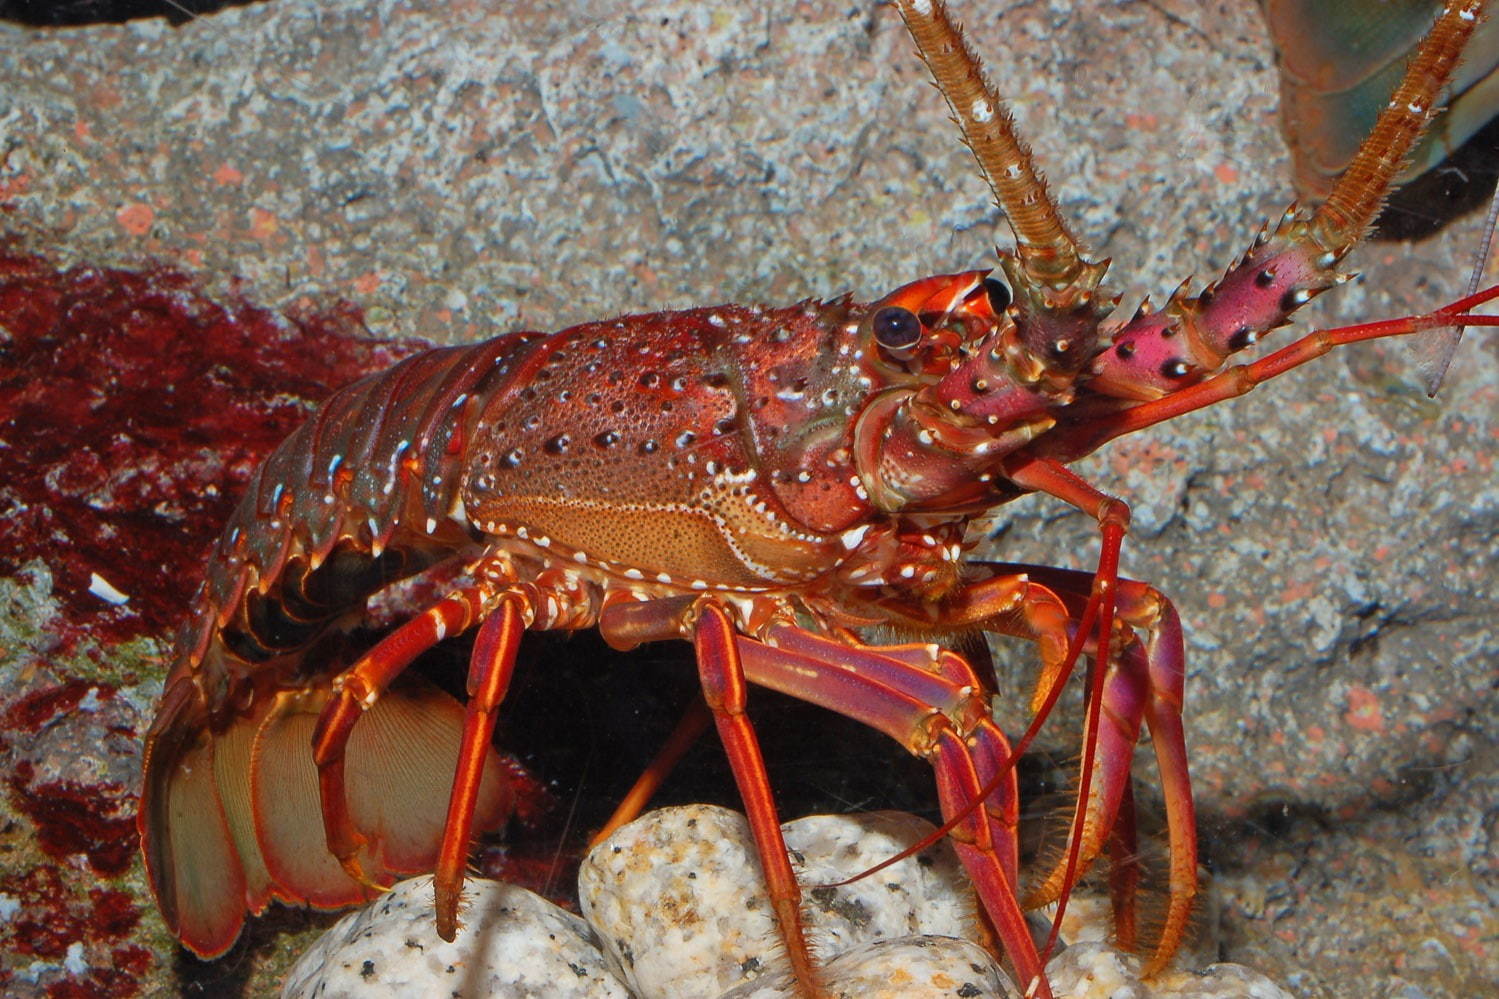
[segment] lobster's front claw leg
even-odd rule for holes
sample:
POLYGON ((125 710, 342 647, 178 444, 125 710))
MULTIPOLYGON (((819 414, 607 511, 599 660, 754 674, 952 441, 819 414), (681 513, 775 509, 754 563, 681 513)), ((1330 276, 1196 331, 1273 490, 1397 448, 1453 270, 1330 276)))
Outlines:
MULTIPOLYGON (((1184 635, 1175 606, 1154 587, 1132 580, 1120 579, 1117 591, 1119 621, 1146 634, 1144 645, 1132 638, 1111 661, 1104 686, 1097 736, 1097 793, 1090 796, 1084 820, 1082 856, 1091 860, 1117 830, 1132 838, 1133 815, 1129 792, 1134 751, 1142 721, 1148 726, 1165 801, 1169 849, 1169 875, 1167 907, 1156 944, 1141 973, 1146 978, 1164 969, 1184 941, 1197 889, 1197 850, 1195 809, 1188 768, 1182 720, 1185 671, 1184 635)), ((1117 916, 1122 944, 1133 945, 1133 893, 1115 891, 1117 916)), ((1061 863, 1043 885, 1054 889, 1064 883, 1061 863)), ((1075 599, 1081 600, 1088 574, 1077 573, 1075 599)), ((1026 903, 1049 901, 1039 888, 1026 903)))
MULTIPOLYGON (((1169 896, 1159 938, 1142 974, 1149 976, 1163 969, 1183 942, 1197 889, 1197 849, 1194 805, 1187 765, 1182 718, 1185 671, 1184 635, 1176 608, 1160 591, 1142 582, 1120 578, 1114 587, 1121 646, 1107 666, 1096 730, 1090 726, 1085 738, 1096 741, 1089 796, 1070 835, 1079 845, 1075 863, 1068 860, 1069 848, 1024 900, 1027 908, 1055 902, 1106 846, 1116 864, 1112 879, 1120 944, 1132 949, 1135 943, 1132 883, 1136 874, 1123 868, 1133 865, 1133 805, 1130 794, 1131 770, 1141 722, 1149 726, 1166 805, 1170 855, 1169 896)), ((996 602, 991 591, 1007 589, 1015 578, 1027 579, 1031 590, 1023 607, 1041 609, 988 621, 989 629, 1035 640, 1044 652, 1065 644, 1092 596, 1095 574, 1051 567, 1010 563, 983 563, 994 577, 970 587, 969 599, 978 606, 996 602), (1060 604, 1051 607, 1043 597, 1048 594, 1060 604)), ((1044 663, 1045 676, 1057 671, 1044 663)))

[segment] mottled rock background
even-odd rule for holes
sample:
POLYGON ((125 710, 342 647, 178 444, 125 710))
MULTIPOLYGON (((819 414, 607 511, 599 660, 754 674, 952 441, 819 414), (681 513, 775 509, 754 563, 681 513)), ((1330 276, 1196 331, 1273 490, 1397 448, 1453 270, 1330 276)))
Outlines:
MULTIPOLYGON (((207 287, 277 308, 353 300, 375 334, 459 341, 514 327, 551 328, 605 315, 724 301, 781 301, 851 292, 868 299, 913 276, 981 265, 1007 236, 893 12, 870 2, 775 4, 768 10, 713 3, 527 3, 280 0, 170 28, 159 22, 50 32, 0 28, 0 230, 61 262, 136 267, 155 259, 200 274, 207 287)), ((1208 865, 1217 873, 1204 922, 1224 958, 1258 966, 1306 996, 1473 996, 1499 982, 1495 681, 1499 650, 1499 497, 1494 470, 1499 348, 1483 333, 1471 334, 1440 398, 1428 402, 1402 345, 1364 345, 1326 359, 1256 394, 1115 445, 1079 470, 1135 507, 1125 568, 1176 598, 1190 630, 1189 733, 1208 865)), ((963 3, 963 15, 1080 234, 1113 265, 1121 289, 1161 297, 1181 278, 1218 272, 1291 196, 1277 122, 1273 60, 1256 12, 1243 2, 963 3)), ((1429 309, 1461 291, 1479 231, 1472 217, 1417 245, 1374 244, 1356 257, 1365 279, 1308 310, 1326 324, 1429 309)), ((995 521, 1000 557, 1088 567, 1096 550, 1090 523, 1060 505, 1028 499, 995 521)), ((0 684, 54 683, 67 664, 37 665, 49 642, 47 580, 35 573, 6 583, 0 684)), ((78 767, 131 784, 130 730, 154 693, 149 667, 99 714, 64 712, 56 725, 102 725, 116 740, 48 729, 59 744, 87 747, 78 767)), ((82 950, 73 965, 8 965, 15 987, 41 990, 101 956, 82 950)), ((1000 649, 1001 680, 1019 695, 1032 671, 1027 649, 1000 649)), ((32 820, 4 805, 8 856, 20 858, 32 820)), ((25 917, 25 904, 4 896, 0 921, 25 917)), ((149 973, 171 976, 174 962, 160 949, 149 973)))

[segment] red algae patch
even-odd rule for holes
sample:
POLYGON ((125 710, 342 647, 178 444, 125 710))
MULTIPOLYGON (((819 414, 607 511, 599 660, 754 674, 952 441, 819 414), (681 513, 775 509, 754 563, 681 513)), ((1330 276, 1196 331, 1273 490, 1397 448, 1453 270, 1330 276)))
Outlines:
MULTIPOLYGON (((152 957, 148 949, 127 939, 138 928, 141 912, 127 892, 96 887, 85 894, 70 890, 56 870, 39 866, 23 875, 0 876, 0 894, 19 905, 18 913, 0 925, 0 940, 8 953, 68 970, 67 976, 47 982, 43 994, 52 997, 79 997, 123 999, 140 993, 140 977, 149 968, 152 957)), ((0 970, 0 985, 10 979, 9 972, 0 970)))
POLYGON ((58 271, 42 258, 0 252, 0 508, 11 512, 0 525, 0 575, 11 575, 32 558, 47 563, 73 639, 84 633, 109 642, 164 631, 181 619, 200 577, 205 553, 260 460, 334 389, 428 345, 358 339, 359 316, 351 307, 290 320, 240 302, 214 303, 197 293, 190 278, 165 270, 139 272, 86 268, 58 271))
POLYGON ((213 542, 258 463, 335 389, 429 345, 361 339, 361 316, 349 306, 288 318, 236 301, 210 302, 186 276, 164 270, 57 269, 46 259, 0 250, 0 510, 0 578, 12 584, 16 632, 0 644, 7 685, 0 700, 0 847, 11 859, 0 872, 0 993, 55 997, 126 997, 140 994, 162 963, 159 924, 141 918, 149 901, 138 894, 135 784, 139 777, 140 677, 95 676, 95 665, 118 662, 124 642, 142 636, 163 637, 184 618, 213 542))
POLYGON ((6 778, 12 806, 32 821, 41 850, 54 859, 62 860, 73 854, 83 854, 95 872, 108 876, 118 875, 128 867, 136 851, 134 793, 113 782, 89 784, 71 780, 61 780, 33 783, 33 766, 23 759, 6 778))
POLYGON ((114 690, 80 679, 71 679, 60 685, 32 692, 9 703, 0 717, 0 732, 34 733, 54 719, 66 715, 77 707, 92 690, 101 699, 114 696, 114 690))

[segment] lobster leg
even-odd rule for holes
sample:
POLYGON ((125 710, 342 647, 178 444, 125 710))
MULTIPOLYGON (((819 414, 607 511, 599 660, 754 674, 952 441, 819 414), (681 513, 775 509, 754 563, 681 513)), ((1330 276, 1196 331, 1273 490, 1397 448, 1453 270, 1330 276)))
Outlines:
POLYGON ((358 856, 365 839, 357 830, 350 814, 346 791, 345 752, 356 722, 375 704, 388 686, 416 657, 450 635, 460 634, 481 617, 489 590, 478 584, 455 591, 381 640, 356 663, 333 680, 334 695, 319 715, 313 736, 313 759, 317 769, 327 848, 355 881, 374 887, 358 856))
MULTIPOLYGON (((1098 727, 1091 722, 1087 738, 1099 742, 1098 786, 1071 837, 1081 842, 1079 867, 1091 862, 1106 844, 1114 851, 1113 838, 1123 837, 1118 851, 1132 855, 1133 824, 1130 785, 1131 764, 1141 719, 1148 725, 1166 802, 1170 862, 1167 909, 1161 935, 1144 971, 1149 975, 1163 968, 1183 940, 1197 888, 1196 821, 1187 763, 1182 718, 1185 672, 1184 635, 1175 606, 1155 588, 1132 579, 1119 579, 1115 588, 1120 622, 1147 635, 1143 646, 1135 638, 1127 642, 1105 676, 1098 727)), ((1086 572, 1020 564, 985 563, 1001 580, 1021 572, 1065 601, 1072 613, 1083 615, 1094 588, 1094 576, 1086 572)), ((1057 898, 1071 882, 1064 857, 1027 898, 1026 905, 1043 905, 1057 898)), ((1133 915, 1127 903, 1131 894, 1116 889, 1114 896, 1127 902, 1116 913, 1121 941, 1133 935, 1133 915)), ((1126 875, 1116 870, 1114 885, 1123 885, 1126 875)))
POLYGON ((504 697, 514 670, 520 639, 530 616, 528 603, 520 593, 512 591, 502 595, 497 606, 480 628, 470 661, 464 727, 434 879, 435 904, 438 936, 451 942, 456 934, 457 911, 483 771, 495 724, 495 712, 504 697))
POLYGON ((770 898, 796 980, 812 995, 824 994, 807 946, 800 906, 801 897, 781 830, 758 740, 746 715, 747 689, 735 629, 725 610, 709 602, 701 607, 694 636, 703 695, 717 728, 738 787, 761 862, 770 898))
POLYGON ((734 640, 745 677, 751 682, 839 712, 892 736, 912 753, 933 763, 943 815, 959 817, 953 832, 954 843, 1006 953, 1028 994, 1050 997, 1041 962, 1016 894, 1018 793, 1007 741, 989 716, 985 686, 958 655, 928 646, 851 646, 811 634, 789 625, 772 625, 766 637, 772 644, 740 636, 734 640), (992 798, 982 798, 992 785, 992 798))
POLYGON ((590 839, 589 848, 593 848, 607 839, 617 830, 639 816, 666 778, 706 730, 713 718, 701 696, 696 696, 693 700, 656 756, 641 774, 604 824, 590 839))
POLYGON ((1119 810, 1109 836, 1108 847, 1110 862, 1109 888, 1115 919, 1116 942, 1120 949, 1133 952, 1139 947, 1136 912, 1136 900, 1140 873, 1137 854, 1136 812, 1132 780, 1126 780, 1124 784, 1119 810))

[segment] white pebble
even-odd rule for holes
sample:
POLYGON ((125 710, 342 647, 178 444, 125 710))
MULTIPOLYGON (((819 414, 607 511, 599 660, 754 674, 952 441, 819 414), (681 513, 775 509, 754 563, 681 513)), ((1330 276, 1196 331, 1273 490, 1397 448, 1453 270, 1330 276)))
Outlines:
POLYGON ((450 944, 436 936, 431 876, 402 881, 376 901, 338 921, 290 970, 283 988, 282 999, 374 999, 416 996, 492 997, 519 999, 624 999, 630 994, 609 971, 592 931, 584 921, 521 888, 496 882, 471 879, 465 883, 458 935, 450 944))
MULTIPOLYGON (((580 872, 580 906, 618 964, 621 975, 641 999, 685 999, 726 993, 735 997, 790 995, 789 969, 744 816, 726 809, 696 805, 654 811, 620 830, 586 857, 580 872)), ((912 816, 879 813, 860 816, 813 816, 782 827, 805 895, 803 909, 811 950, 824 963, 831 984, 850 995, 873 994, 863 985, 844 991, 841 982, 898 981, 902 987, 889 995, 959 995, 955 992, 919 992, 923 980, 959 989, 971 979, 975 996, 1004 994, 987 990, 999 972, 992 959, 974 944, 945 937, 980 938, 971 896, 957 859, 945 843, 854 884, 832 889, 821 886, 859 873, 917 841, 932 825, 912 816), (904 961, 910 962, 906 974, 890 971, 904 961)))
MULTIPOLYGON (((823 968, 825 986, 833 996, 863 999, 1018 999, 1019 993, 987 952, 968 940, 937 936, 913 936, 868 943, 832 958, 823 968)), ((799 999, 789 971, 775 976, 766 976, 724 993, 718 999, 799 999)))
MULTIPOLYGON (((495 999, 617 999, 794 999, 796 990, 744 816, 716 806, 693 805, 654 811, 621 829, 587 856, 579 873, 580 904, 588 923, 515 886, 473 879, 466 882, 458 938, 451 945, 436 938, 430 876, 403 882, 370 906, 343 919, 300 959, 287 978, 283 996, 324 999, 410 995, 486 996, 495 999)), ((824 887, 861 872, 921 839, 932 827, 923 820, 895 812, 856 816, 813 816, 782 826, 803 893, 803 915, 812 952, 831 995, 866 999, 1013 999, 1019 994, 984 948, 970 884, 946 842, 848 886, 824 887)), ((1198 973, 1171 968, 1147 983, 1139 979, 1140 959, 1096 940, 1112 923, 1105 900, 1079 897, 1074 899, 1065 935, 1076 942, 1051 960, 1047 970, 1056 999, 1290 999, 1287 993, 1263 976, 1240 965, 1215 964, 1198 973)))
POLYGON ((1241 965, 1221 963, 1212 965, 1200 972, 1169 968, 1148 982, 1141 982, 1138 973, 1142 964, 1138 956, 1123 953, 1104 943, 1085 942, 1068 947, 1048 964, 1048 975, 1057 999, 1291 999, 1290 995, 1265 976, 1241 965))

